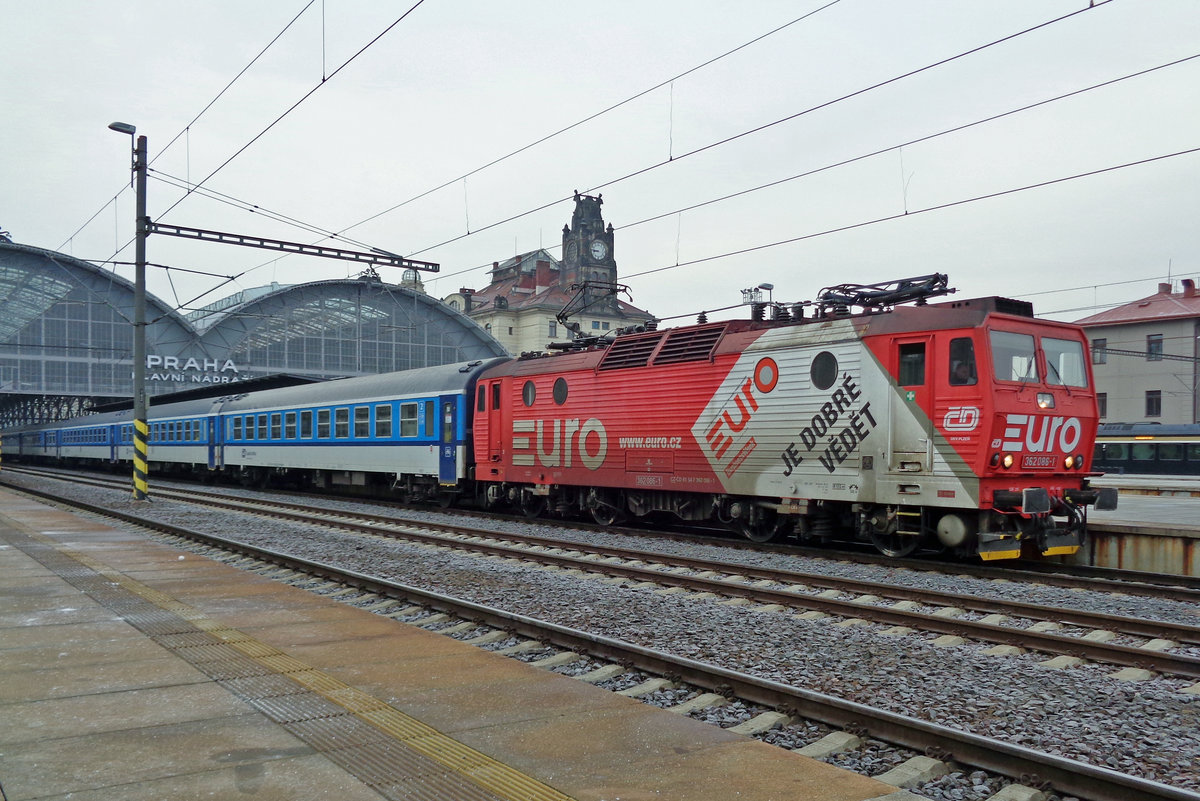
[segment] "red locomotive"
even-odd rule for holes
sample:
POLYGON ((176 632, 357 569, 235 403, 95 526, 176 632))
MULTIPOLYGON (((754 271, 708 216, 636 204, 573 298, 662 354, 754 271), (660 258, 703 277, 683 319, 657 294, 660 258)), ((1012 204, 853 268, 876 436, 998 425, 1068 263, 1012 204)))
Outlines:
POLYGON ((1016 558, 1024 547, 1043 555, 1074 554, 1086 539, 1086 507, 1116 508, 1116 491, 1091 489, 1087 482, 1097 426, 1096 399, 1084 335, 1078 326, 1034 319, 1029 303, 994 297, 929 304, 927 298, 950 293, 943 274, 867 286, 846 285, 825 290, 816 303, 773 307, 773 318, 732 321, 620 334, 613 340, 582 340, 564 354, 523 357, 483 371, 476 387, 473 426, 476 488, 490 505, 513 503, 527 514, 589 512, 601 524, 666 512, 686 521, 721 521, 760 543, 795 534, 802 540, 823 541, 848 528, 887 555, 906 556, 926 542, 987 559, 1016 558))

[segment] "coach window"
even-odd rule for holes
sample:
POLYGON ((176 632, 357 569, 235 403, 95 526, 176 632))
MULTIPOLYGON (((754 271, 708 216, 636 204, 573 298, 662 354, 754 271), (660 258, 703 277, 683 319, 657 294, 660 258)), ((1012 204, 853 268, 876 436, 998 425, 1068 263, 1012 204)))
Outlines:
POLYGON ((370 407, 366 406, 358 406, 354 408, 354 438, 366 439, 370 437, 370 407))
POLYGON ((1161 461, 1182 461, 1183 457, 1183 443, 1164 443, 1158 443, 1158 459, 1161 461))
MULTIPOLYGON (((245 425, 244 426, 244 440, 254 440, 254 422, 252 417, 248 416, 244 418, 245 425)), ((241 427, 242 418, 238 417, 239 431, 241 427)))
POLYGON ((950 373, 949 380, 952 385, 973 385, 977 383, 977 376, 973 340, 969 338, 956 338, 951 340, 949 351, 949 365, 950 373))
POLYGON ((425 437, 436 437, 436 424, 435 405, 434 401, 426 401, 424 405, 425 407, 425 437))
POLYGON ((1153 461, 1156 457, 1156 443, 1150 442, 1134 442, 1131 448, 1131 458, 1135 461, 1153 461))
POLYGON ((404 403, 400 405, 400 430, 399 432, 401 437, 416 437, 418 434, 418 403, 404 403))
POLYGON ((289 440, 294 440, 296 437, 296 430, 297 417, 296 412, 287 412, 285 415, 285 438, 289 440))
POLYGON ((313 415, 312 411, 304 411, 300 413, 300 437, 303 439, 311 439, 313 435, 313 415))
POLYGON ((282 417, 281 413, 272 413, 270 416, 270 435, 272 440, 278 440, 282 438, 282 417))
POLYGON ((330 438, 330 427, 331 413, 329 409, 320 409, 317 414, 317 437, 320 439, 326 439, 330 438))
POLYGON ((392 406, 389 404, 379 404, 375 410, 375 439, 390 439, 392 436, 392 406))
POLYGON ((268 440, 268 415, 262 414, 257 416, 257 439, 260 440, 268 440))
POLYGON ((899 385, 904 386, 923 386, 925 382, 925 367, 926 347, 924 342, 903 344, 899 345, 899 385))
POLYGON ((334 410, 335 438, 340 439, 344 439, 349 437, 349 408, 343 407, 334 410))

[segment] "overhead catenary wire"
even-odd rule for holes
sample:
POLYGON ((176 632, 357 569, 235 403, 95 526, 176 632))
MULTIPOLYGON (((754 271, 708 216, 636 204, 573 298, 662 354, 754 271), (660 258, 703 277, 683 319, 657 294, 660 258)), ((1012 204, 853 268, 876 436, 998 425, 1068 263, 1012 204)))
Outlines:
MULTIPOLYGON (((954 62, 961 59, 1072 18, 1113 2, 1113 0, 1101 0, 1089 6, 1040 23, 956 54, 878 82, 767 123, 747 129, 739 133, 709 143, 668 159, 657 162, 616 178, 595 185, 584 191, 589 194, 711 150, 792 121, 819 110, 824 109, 954 62)), ((475 229, 475 230, 411 252, 407 256, 412 257, 466 238, 544 210, 573 196, 565 196, 475 229)))
POLYGON ((644 276, 669 270, 718 260, 857 229, 982 201, 1120 170, 1193 154, 1200 153, 1200 147, 1196 147, 1093 170, 981 195, 894 214, 776 241, 643 271, 626 275, 625 279, 644 276))
MULTIPOLYGON (((197 121, 259 60, 294 24, 316 0, 309 0, 304 6, 268 43, 260 52, 256 55, 192 118, 151 160, 151 164, 164 154, 180 137, 185 135, 197 121)), ((123 186, 121 190, 72 234, 59 245, 59 250, 63 247, 82 231, 110 204, 115 202, 118 197, 128 188, 123 186)), ((118 247, 117 254, 127 246, 118 247)))
MULTIPOLYGON (((297 100, 288 108, 196 184, 195 188, 202 186, 220 172, 294 111, 309 98, 402 22, 426 1, 417 0, 413 5, 336 68, 297 100)), ((187 195, 170 206, 159 216, 163 217, 179 205, 187 195)))

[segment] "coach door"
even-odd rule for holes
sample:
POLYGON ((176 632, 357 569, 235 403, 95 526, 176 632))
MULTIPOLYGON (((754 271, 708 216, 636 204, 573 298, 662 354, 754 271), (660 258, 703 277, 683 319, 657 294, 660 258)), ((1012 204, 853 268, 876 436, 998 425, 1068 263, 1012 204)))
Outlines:
POLYGON ((213 415, 206 418, 207 433, 208 469, 217 470, 223 468, 223 449, 221 443, 222 426, 220 417, 213 415))
POLYGON ((891 395, 889 403, 890 435, 889 472, 918 473, 931 471, 933 447, 932 422, 926 410, 931 409, 932 337, 918 337, 898 338, 892 346, 896 348, 897 370, 897 390, 891 395))
POLYGON ((439 483, 444 486, 454 486, 458 481, 457 460, 458 443, 457 438, 458 421, 457 406, 457 397, 453 395, 444 395, 439 398, 438 430, 439 434, 439 483))

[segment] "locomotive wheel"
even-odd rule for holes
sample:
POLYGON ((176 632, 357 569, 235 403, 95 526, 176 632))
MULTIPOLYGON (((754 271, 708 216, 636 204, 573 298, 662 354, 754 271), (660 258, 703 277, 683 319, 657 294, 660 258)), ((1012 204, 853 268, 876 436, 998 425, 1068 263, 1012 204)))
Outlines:
POLYGON ((917 550, 924 537, 908 534, 880 532, 873 529, 870 532, 870 540, 881 554, 895 558, 907 557, 917 550))
POLYGON ((527 518, 536 518, 542 515, 547 508, 547 500, 546 496, 535 495, 528 491, 522 491, 520 499, 520 508, 523 515, 527 518))
POLYGON ((764 513, 751 521, 739 522, 739 531, 750 541, 758 543, 769 543, 782 539, 787 528, 774 512, 764 513))
POLYGON ((591 507, 590 511, 594 521, 600 525, 605 526, 612 526, 622 521, 624 517, 620 510, 615 507, 605 504, 591 507))

